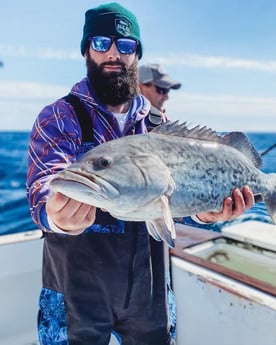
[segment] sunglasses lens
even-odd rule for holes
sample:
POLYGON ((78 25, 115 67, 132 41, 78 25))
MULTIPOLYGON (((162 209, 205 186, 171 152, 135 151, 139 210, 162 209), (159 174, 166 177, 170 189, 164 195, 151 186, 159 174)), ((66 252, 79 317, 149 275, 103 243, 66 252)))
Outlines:
POLYGON ((136 51, 137 43, 135 40, 131 39, 123 38, 119 38, 121 39, 117 39, 116 44, 118 49, 121 54, 132 54, 136 51))
POLYGON ((165 95, 169 93, 170 89, 163 88, 156 86, 155 86, 157 93, 161 95, 165 95))
MULTIPOLYGON (((113 38, 105 36, 93 36, 91 39, 91 45, 92 49, 98 52, 107 52, 110 48, 113 42, 113 38)), ((115 40, 118 51, 122 54, 133 54, 136 50, 137 46, 137 42, 135 40, 126 38, 120 38, 118 39, 114 39, 115 40)))
POLYGON ((92 49, 98 52, 107 52, 110 48, 112 43, 112 39, 110 37, 100 36, 95 36, 91 38, 91 45, 92 49))

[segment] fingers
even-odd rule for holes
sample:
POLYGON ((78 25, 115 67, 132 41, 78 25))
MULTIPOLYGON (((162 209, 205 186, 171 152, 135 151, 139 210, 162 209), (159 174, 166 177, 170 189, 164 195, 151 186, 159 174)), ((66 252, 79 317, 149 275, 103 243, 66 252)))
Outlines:
POLYGON ((241 190, 237 189, 233 191, 232 195, 233 203, 232 217, 230 218, 234 218, 239 216, 254 205, 254 196, 252 191, 248 186, 244 186, 241 190))
POLYGON ((51 195, 46 205, 46 211, 48 215, 54 223, 61 229, 70 231, 83 230, 89 226, 94 223, 95 219, 96 212, 96 208, 93 206, 78 202, 65 196, 60 193, 55 193, 51 195))
POLYGON ((232 197, 228 197, 224 200, 222 212, 219 214, 220 218, 219 220, 226 221, 230 220, 232 218, 233 208, 233 201, 232 197))
POLYGON ((95 214, 95 207, 86 204, 80 203, 74 200, 70 199, 63 210, 56 215, 56 219, 62 224, 62 227, 68 230, 82 229, 87 227, 94 222, 95 214))
POLYGON ((241 190, 236 188, 232 193, 231 197, 226 197, 223 203, 223 208, 221 212, 211 212, 199 214, 197 215, 199 219, 206 223, 209 223, 219 221, 229 221, 234 219, 242 214, 254 205, 254 195, 252 191, 248 186, 244 186, 241 190))
POLYGON ((64 195, 60 193, 52 193, 49 198, 46 205, 46 211, 52 213, 57 213, 61 211, 63 209, 70 199, 64 195))
POLYGON ((248 186, 244 186, 241 191, 240 189, 235 189, 232 194, 232 196, 225 199, 222 214, 223 212, 223 220, 231 220, 243 214, 243 213, 254 205, 254 196, 252 191, 248 186))
POLYGON ((232 194, 232 213, 230 217, 230 219, 236 218, 237 217, 242 214, 245 210, 245 201, 242 193, 241 190, 237 189, 235 189, 232 194))
POLYGON ((250 187, 246 186, 244 186, 242 190, 243 195, 245 203, 245 208, 248 209, 255 205, 255 200, 253 192, 250 187))

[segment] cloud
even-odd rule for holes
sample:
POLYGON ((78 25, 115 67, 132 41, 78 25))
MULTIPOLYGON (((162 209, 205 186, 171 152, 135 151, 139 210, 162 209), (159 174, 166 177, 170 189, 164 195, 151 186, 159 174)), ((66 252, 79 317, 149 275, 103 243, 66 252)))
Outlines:
MULTIPOLYGON (((243 59, 224 56, 213 56, 194 54, 184 54, 174 53, 176 54, 150 55, 143 61, 148 62, 154 61, 163 65, 181 65, 196 68, 220 68, 231 69, 252 70, 276 73, 276 60, 268 61, 262 61, 243 59)), ((19 46, 0 45, 1 57, 9 56, 27 58, 32 58, 56 60, 76 60, 78 61, 83 59, 79 51, 75 50, 55 49, 51 48, 31 49, 29 47, 19 46)))
MULTIPOLYGON (((276 99, 267 97, 256 97, 254 98, 231 95, 209 95, 181 92, 179 91, 170 93, 170 99, 167 104, 167 114, 171 120, 187 121, 193 124, 197 124, 206 125, 216 130, 223 131, 235 130, 252 131, 263 131, 276 132, 276 99)), ((36 116, 45 105, 68 93, 69 88, 63 86, 39 83, 23 82, 0 82, 0 130, 30 130, 36 116)))
POLYGON ((69 90, 67 87, 58 85, 41 83, 31 82, 7 81, 3 82, 0 82, 0 98, 1 100, 5 99, 10 100, 41 100, 47 100, 51 98, 54 100, 57 95, 67 94, 69 90))
POLYGON ((150 56, 150 58, 147 58, 147 62, 154 61, 163 65, 169 66, 174 65, 191 67, 196 68, 219 68, 230 69, 251 70, 276 73, 276 60, 268 61, 262 61, 242 59, 229 57, 219 56, 210 56, 191 54, 170 54, 165 56, 155 55, 150 56))
POLYGON ((46 104, 49 104, 58 98, 68 93, 69 89, 63 86, 29 82, 18 82, 6 81, 4 82, 0 82, 0 130, 30 130, 37 115, 46 104))
POLYGON ((61 60, 79 60, 83 59, 79 51, 75 51, 71 50, 47 48, 35 49, 30 49, 30 47, 18 46, 13 46, 0 44, 1 57, 5 57, 5 56, 9 57, 34 58, 40 59, 61 60))
POLYGON ((248 131, 261 131, 276 132, 276 125, 275 121, 276 115, 276 99, 273 98, 259 97, 252 98, 248 97, 242 97, 231 95, 206 95, 180 92, 170 94, 170 100, 167 104, 167 115, 173 120, 187 121, 196 124, 206 125, 221 131, 237 130, 248 131))

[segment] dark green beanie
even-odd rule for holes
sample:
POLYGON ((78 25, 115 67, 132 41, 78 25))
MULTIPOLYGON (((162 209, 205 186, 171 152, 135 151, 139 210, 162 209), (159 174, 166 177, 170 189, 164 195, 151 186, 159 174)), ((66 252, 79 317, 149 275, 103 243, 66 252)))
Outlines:
POLYGON ((137 52, 138 58, 141 59, 142 55, 142 45, 140 39, 140 31, 138 23, 135 15, 128 10, 123 7, 119 4, 114 2, 115 3, 110 3, 99 6, 93 9, 88 10, 85 14, 85 22, 83 30, 83 35, 81 43, 81 52, 83 56, 87 46, 87 41, 89 37, 99 35, 114 36, 118 38, 126 37, 136 39, 139 43, 138 42, 137 52))

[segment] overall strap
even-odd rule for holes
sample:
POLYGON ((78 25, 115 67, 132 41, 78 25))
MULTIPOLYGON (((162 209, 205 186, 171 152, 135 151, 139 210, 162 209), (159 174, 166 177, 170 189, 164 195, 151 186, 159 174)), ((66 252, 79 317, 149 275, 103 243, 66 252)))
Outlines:
POLYGON ((71 104, 74 109, 77 116, 82 133, 82 142, 93 142, 94 140, 93 134, 93 130, 91 118, 81 101, 78 97, 70 93, 66 96, 62 98, 67 102, 71 104))

